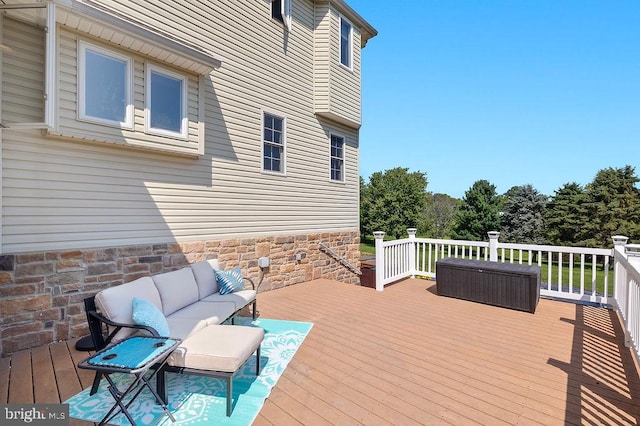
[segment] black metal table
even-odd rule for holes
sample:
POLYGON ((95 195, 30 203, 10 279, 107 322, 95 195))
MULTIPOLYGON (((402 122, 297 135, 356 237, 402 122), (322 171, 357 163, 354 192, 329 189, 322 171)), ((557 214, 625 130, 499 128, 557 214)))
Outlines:
POLYGON ((97 371, 103 374, 109 383, 108 389, 115 401, 113 406, 98 424, 103 425, 121 412, 125 415, 132 425, 136 425, 128 410, 128 408, 145 387, 149 389, 170 419, 175 422, 174 418, 149 381, 164 365, 172 352, 182 340, 162 337, 140 336, 132 336, 110 347, 104 349, 78 363, 79 368, 97 371), (110 375, 114 373, 123 373, 135 375, 135 379, 124 391, 120 391, 110 375), (153 365, 155 370, 146 378, 145 375, 153 365), (125 404, 124 399, 135 391, 135 392, 129 401, 125 404))

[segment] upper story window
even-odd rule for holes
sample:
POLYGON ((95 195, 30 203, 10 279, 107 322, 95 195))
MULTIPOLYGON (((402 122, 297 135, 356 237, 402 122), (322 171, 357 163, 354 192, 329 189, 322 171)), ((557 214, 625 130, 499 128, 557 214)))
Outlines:
POLYGON ((187 137, 188 118, 187 113, 187 77, 183 75, 152 65, 146 64, 145 93, 146 115, 145 119, 146 131, 164 136, 171 136, 183 138, 187 137))
POLYGON ((79 42, 78 85, 78 109, 79 119, 93 121, 108 125, 118 126, 126 128, 133 128, 133 111, 131 82, 132 64, 132 58, 83 42, 79 42))
POLYGON ((263 113, 263 171, 280 173, 284 173, 284 158, 285 128, 285 119, 268 113, 263 113))
POLYGON ((291 30, 291 0, 271 0, 271 12, 272 18, 279 21, 289 30, 291 30))
POLYGON ((344 137, 339 136, 331 134, 331 154, 330 158, 331 178, 332 181, 336 181, 343 182, 345 177, 344 174, 344 137))
POLYGON ((340 16, 340 60, 341 64, 350 69, 352 69, 352 59, 353 53, 352 49, 353 29, 352 24, 344 18, 345 17, 340 16))

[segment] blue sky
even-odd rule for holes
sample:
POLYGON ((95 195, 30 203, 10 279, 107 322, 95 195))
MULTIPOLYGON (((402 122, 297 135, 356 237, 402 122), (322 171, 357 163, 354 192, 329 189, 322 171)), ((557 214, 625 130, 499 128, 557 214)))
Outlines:
POLYGON ((418 0, 398 3, 376 0, 347 0, 348 4, 377 29, 380 34, 369 41, 362 53, 363 123, 360 134, 360 175, 366 179, 374 172, 400 167, 427 173, 427 190, 462 197, 475 181, 487 178, 501 194, 514 185, 530 184, 548 196, 567 182, 590 183, 599 169, 632 165, 640 176, 640 0, 418 0))

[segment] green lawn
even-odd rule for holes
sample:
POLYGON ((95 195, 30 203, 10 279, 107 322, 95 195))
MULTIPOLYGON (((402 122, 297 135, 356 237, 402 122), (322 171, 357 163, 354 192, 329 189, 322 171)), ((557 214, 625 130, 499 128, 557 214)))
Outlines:
POLYGON ((375 240, 372 238, 361 238, 360 248, 361 254, 362 255, 375 255, 375 240))

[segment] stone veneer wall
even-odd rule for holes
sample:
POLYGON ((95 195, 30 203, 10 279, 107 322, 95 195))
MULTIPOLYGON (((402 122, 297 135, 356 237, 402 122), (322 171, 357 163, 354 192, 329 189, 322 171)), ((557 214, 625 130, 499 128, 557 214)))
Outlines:
POLYGON ((252 278, 257 286, 259 276, 258 257, 269 256, 272 265, 267 269, 260 292, 279 288, 319 278, 325 278, 359 285, 359 277, 320 250, 318 244, 323 241, 354 265, 359 266, 360 248, 359 232, 337 232, 179 243, 157 244, 108 248, 54 251, 0 255, 0 352, 3 356, 16 351, 88 334, 83 302, 85 298, 105 288, 132 281, 140 277, 171 271, 202 260, 217 258, 224 269, 240 265, 245 276, 252 278), (296 261, 296 254, 301 254, 301 259, 296 261))

